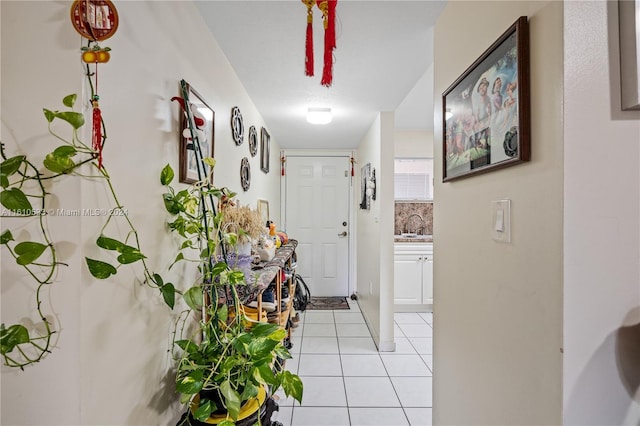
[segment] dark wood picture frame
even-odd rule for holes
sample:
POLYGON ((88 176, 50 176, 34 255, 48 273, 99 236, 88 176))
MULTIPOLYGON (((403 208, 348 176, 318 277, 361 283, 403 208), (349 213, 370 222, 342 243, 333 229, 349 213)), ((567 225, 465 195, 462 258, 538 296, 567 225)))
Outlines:
POLYGON ((442 111, 443 115, 443 183, 528 161, 530 156, 530 99, 529 76, 529 42, 528 19, 523 15, 512 25, 443 93, 442 111))
POLYGON ((270 165, 270 136, 266 129, 263 126, 261 129, 260 158, 260 166, 261 170, 265 173, 269 173, 270 165))
MULTIPOLYGON (((203 158, 210 157, 214 157, 215 112, 198 93, 193 87, 186 83, 187 92, 193 113, 198 116, 204 118, 205 123, 200 129, 204 134, 204 138, 197 137, 202 151, 203 158)), ((179 135, 180 140, 179 155, 179 182, 191 184, 199 180, 195 153, 190 139, 191 137, 186 115, 184 112, 181 116, 179 135)), ((213 173, 211 173, 211 181, 213 184, 213 173)), ((205 169, 208 171, 209 166, 205 165, 205 169)))

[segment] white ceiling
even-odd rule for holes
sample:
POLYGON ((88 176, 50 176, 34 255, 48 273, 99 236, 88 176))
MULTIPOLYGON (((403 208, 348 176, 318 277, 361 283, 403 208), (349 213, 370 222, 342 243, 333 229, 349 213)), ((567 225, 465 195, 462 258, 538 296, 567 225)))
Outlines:
POLYGON ((443 1, 407 1, 393 0, 377 1, 339 0, 336 11, 336 48, 334 55, 333 85, 328 88, 320 85, 323 59, 324 30, 319 9, 314 6, 314 35, 315 77, 304 76, 306 16, 306 6, 299 0, 263 1, 196 1, 197 5, 210 29, 263 117, 267 128, 282 148, 293 149, 311 148, 318 149, 355 148, 371 125, 379 111, 396 111, 396 128, 403 130, 428 130, 433 128, 433 26, 445 5, 443 1), (308 124, 305 120, 307 107, 331 107, 334 121, 324 126, 308 124))

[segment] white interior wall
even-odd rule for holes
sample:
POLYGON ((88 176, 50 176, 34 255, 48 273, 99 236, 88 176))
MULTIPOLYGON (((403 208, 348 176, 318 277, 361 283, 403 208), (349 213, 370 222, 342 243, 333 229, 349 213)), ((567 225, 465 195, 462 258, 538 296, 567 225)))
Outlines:
MULTIPOLYGON (((179 94, 179 80, 190 82, 216 112, 215 155, 218 160, 214 183, 239 192, 240 202, 254 206, 258 197, 270 200, 271 216, 279 221, 279 148, 276 135, 271 134, 271 172, 267 175, 260 171, 259 156, 250 157, 247 140, 239 148, 234 144, 229 123, 231 108, 237 105, 243 113, 245 129, 254 124, 259 131, 264 122, 191 2, 154 2, 117 2, 121 24, 115 36, 100 45, 112 47, 111 61, 99 67, 100 103, 108 134, 104 160, 121 201, 138 230, 143 251, 151 268, 181 288, 191 284, 194 274, 193 268, 166 269, 177 253, 176 241, 166 232, 165 222, 169 219, 162 202, 159 172, 167 162, 178 172, 178 106, 169 99, 179 94), (245 193, 240 189, 240 158, 249 157, 252 170, 251 189, 245 193)), ((23 425, 85 424, 150 425, 175 423, 182 409, 177 404, 171 376, 172 367, 167 351, 173 317, 158 293, 140 284, 142 273, 138 265, 122 266, 117 275, 106 281, 93 280, 83 262, 84 256, 106 258, 94 245, 104 217, 52 217, 50 222, 62 259, 70 266, 62 268, 51 290, 51 305, 45 308, 62 327, 56 337, 56 347, 45 360, 23 372, 2 368, 2 424, 23 425)), ((70 2, 35 1, 31 2, 0 2, 2 35, 1 92, 2 122, 1 137, 11 155, 26 153, 40 160, 59 144, 48 134, 41 108, 62 109, 61 97, 74 92, 87 101, 79 48, 85 43, 69 23, 70 2)), ((2 249, 2 323, 11 324, 34 314, 27 298, 32 284, 2 249)), ((104 184, 68 177, 51 188, 56 195, 56 207, 69 209, 109 207, 104 184)), ((116 223, 107 230, 114 237, 124 238, 125 224, 116 223)), ((2 228, 13 226, 3 219, 2 228)))
POLYGON ((422 157, 429 158, 433 157, 433 131, 412 131, 396 130, 394 135, 395 145, 395 149, 394 153, 395 157, 422 157))
MULTIPOLYGON (((562 2, 500 2, 457 1, 448 3, 435 27, 434 93, 443 93, 520 15, 528 16, 530 24, 530 53, 532 141, 530 162, 448 183, 442 183, 442 163, 435 161, 434 246, 434 344, 433 424, 487 425, 492 424, 560 424, 562 420, 562 182, 562 2), (491 201, 510 198, 512 243, 505 244, 492 241, 491 201)), ((442 158, 442 100, 436 96, 434 111, 434 158, 442 158)))
POLYGON ((564 167, 565 171, 564 250, 564 425, 640 424, 640 374, 638 370, 638 355, 640 351, 640 231, 639 220, 640 173, 637 165, 640 154, 640 112, 621 112, 617 12, 617 2, 564 2, 564 167))
POLYGON ((393 152, 394 148, 393 137, 393 112, 381 112, 376 119, 359 145, 356 155, 356 182, 361 183, 361 168, 369 162, 376 173, 377 183, 376 187, 377 199, 372 201, 370 210, 360 209, 361 194, 359 190, 355 194, 354 207, 356 214, 356 259, 357 257, 356 274, 358 298, 361 309, 376 343, 380 351, 392 351, 395 347, 393 340, 393 209, 381 207, 393 205, 393 152), (379 265, 377 268, 371 265, 379 265))

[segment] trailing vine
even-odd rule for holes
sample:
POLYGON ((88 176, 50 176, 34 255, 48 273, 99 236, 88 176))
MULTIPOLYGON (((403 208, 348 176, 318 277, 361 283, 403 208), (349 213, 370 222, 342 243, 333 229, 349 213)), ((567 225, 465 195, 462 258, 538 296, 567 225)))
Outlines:
MULTIPOLYGON (((85 123, 84 115, 74 110, 78 95, 72 94, 63 98, 62 103, 67 109, 63 111, 43 109, 49 133, 62 144, 46 155, 43 161, 45 171, 41 171, 26 155, 7 156, 4 143, 0 142, 0 187, 0 203, 4 208, 0 217, 4 218, 21 219, 37 218, 40 238, 18 241, 10 229, 4 229, 5 219, 0 237, 0 243, 35 282, 34 304, 42 326, 29 329, 23 324, 0 325, 0 352, 5 366, 23 368, 42 360, 53 348, 52 336, 57 332, 42 309, 44 289, 54 283, 58 266, 68 266, 58 260, 56 249, 46 222, 47 216, 56 212, 48 206, 51 195, 48 188, 61 177, 71 175, 92 179, 101 179, 107 184, 114 208, 100 210, 108 213, 96 242, 99 248, 117 253, 117 265, 101 260, 86 257, 85 261, 90 273, 97 279, 106 279, 115 274, 122 265, 141 262, 145 284, 160 291, 166 304, 173 309, 177 291, 172 283, 165 283, 160 275, 151 272, 141 251, 138 233, 130 219, 127 210, 118 197, 107 169, 99 160, 99 151, 81 141, 79 131, 85 123), (105 235, 108 227, 114 217, 123 218, 128 228, 125 238, 121 240, 105 235), (65 137, 54 131, 53 122, 63 122, 70 126, 70 137, 65 137), (81 173, 79 169, 88 164, 92 168, 88 175, 81 173)), ((107 137, 106 125, 100 116, 100 149, 104 147, 107 137)), ((97 98, 91 79, 92 74, 88 64, 86 74, 91 92, 91 101, 97 98)))

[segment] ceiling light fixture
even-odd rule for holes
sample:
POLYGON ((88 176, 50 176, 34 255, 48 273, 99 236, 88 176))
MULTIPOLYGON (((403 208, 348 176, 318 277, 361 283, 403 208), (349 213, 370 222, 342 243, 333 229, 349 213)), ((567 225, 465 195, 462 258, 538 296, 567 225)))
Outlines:
POLYGON ((329 124, 332 120, 332 114, 330 108, 308 108, 306 119, 309 123, 314 124, 329 124))

